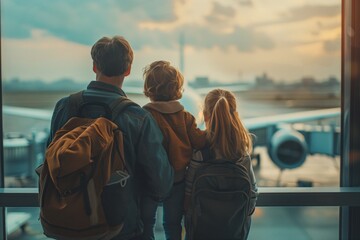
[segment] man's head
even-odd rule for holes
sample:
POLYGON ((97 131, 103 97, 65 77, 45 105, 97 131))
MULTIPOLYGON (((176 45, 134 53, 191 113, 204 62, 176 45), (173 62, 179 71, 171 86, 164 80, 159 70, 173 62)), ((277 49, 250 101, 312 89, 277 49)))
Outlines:
POLYGON ((98 40, 93 46, 91 50, 91 54, 93 61, 93 63, 97 70, 107 77, 112 77, 124 75, 129 75, 131 66, 133 59, 133 53, 132 49, 130 45, 123 37, 119 36, 115 36, 112 38, 104 37, 98 40))

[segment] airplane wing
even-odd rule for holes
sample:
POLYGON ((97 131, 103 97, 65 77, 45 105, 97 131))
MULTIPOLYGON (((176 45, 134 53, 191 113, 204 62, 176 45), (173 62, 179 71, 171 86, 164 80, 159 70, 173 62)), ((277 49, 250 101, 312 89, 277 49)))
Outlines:
MULTIPOLYGON (((27 108, 23 107, 11 106, 3 105, 3 114, 11 115, 12 116, 16 116, 38 120, 51 120, 52 114, 52 110, 39 109, 35 108, 27 108)), ((200 124, 202 122, 201 115, 202 117, 201 110, 202 98, 191 88, 185 86, 185 90, 182 97, 180 101, 185 107, 186 110, 193 114, 200 124)), ((147 103, 149 100, 144 96, 143 92, 143 88, 135 86, 124 86, 123 89, 131 100, 133 95, 135 97, 134 101, 137 102, 136 100, 141 98, 140 104, 147 103)))
POLYGON ((49 120, 50 122, 52 115, 52 111, 48 110, 39 109, 33 108, 17 107, 13 106, 8 106, 4 105, 3 108, 3 114, 14 116, 17 116, 25 118, 29 118, 37 120, 49 120))
POLYGON ((246 127, 250 130, 255 130, 265 128, 283 123, 294 123, 314 121, 319 121, 325 119, 334 118, 340 116, 340 108, 332 108, 328 109, 325 109, 306 111, 276 115, 264 117, 260 117, 244 119, 244 123, 246 127))
MULTIPOLYGON (((337 119, 340 115, 340 108, 333 108, 318 110, 306 111, 263 117, 249 118, 242 120, 250 133, 254 134, 255 138, 254 143, 254 147, 262 146, 266 146, 271 160, 281 169, 290 169, 299 167, 304 163, 307 155, 318 153, 332 156, 339 155, 340 137, 339 130, 331 126, 327 128, 322 127, 319 129, 315 126, 310 129, 294 129, 295 123, 316 122, 328 119, 337 119)), ((22 108, 24 107, 3 106, 3 114, 41 120, 51 121, 52 111, 48 110, 22 108)), ((203 122, 201 122, 201 99, 198 94, 194 92, 189 88, 185 93, 181 101, 185 108, 197 118, 200 127, 203 128, 203 122)))

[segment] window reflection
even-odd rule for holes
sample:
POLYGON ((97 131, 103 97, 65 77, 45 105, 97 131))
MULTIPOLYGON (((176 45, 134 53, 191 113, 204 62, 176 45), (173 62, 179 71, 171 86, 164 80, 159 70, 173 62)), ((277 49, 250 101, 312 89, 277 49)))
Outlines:
MULTIPOLYGON (((201 122, 201 106, 203 97, 209 90, 219 87, 232 90, 238 98, 238 112, 251 132, 256 134, 254 164, 258 164, 258 176, 263 186, 288 186, 308 184, 318 186, 338 186, 338 182, 330 179, 338 179, 339 153, 339 131, 340 113, 323 121, 319 117, 305 122, 303 113, 299 114, 297 124, 281 124, 289 120, 289 116, 273 121, 268 118, 289 113, 336 108, 340 106, 340 64, 341 0, 307 2, 294 0, 279 5, 265 1, 238 1, 228 2, 199 0, 190 2, 157 0, 158 9, 143 7, 149 5, 148 1, 126 2, 106 1, 102 3, 95 1, 83 1, 75 3, 66 1, 43 4, 7 0, 2 2, 2 62, 4 106, 22 107, 45 110, 50 114, 57 100, 66 95, 84 88, 93 77, 91 59, 89 53, 91 45, 102 35, 122 34, 131 42, 136 54, 131 74, 126 80, 123 88, 132 99, 143 106, 148 100, 142 95, 142 69, 153 60, 164 59, 170 61, 182 71, 187 81, 186 93, 195 92, 200 100, 184 104, 201 122), (320 161, 328 174, 320 179, 306 168, 317 168, 320 161), (84 13, 98 17, 85 22, 78 21, 84 13), (263 127, 254 127, 252 122, 263 123, 263 127), (101 24, 102 28, 94 32, 95 24, 101 24), (284 134, 283 128, 292 130, 284 134)), ((32 143, 38 132, 48 132, 49 120, 35 118, 41 113, 36 110, 30 110, 30 114, 13 116, 5 113, 4 118, 5 143, 25 141, 32 143), (14 135, 23 136, 19 139, 14 139, 14 135)), ((23 158, 17 170, 29 176, 33 166, 41 161, 39 153, 28 154, 33 160, 23 158)), ((13 160, 8 160, 6 170, 8 175, 15 176, 13 160)), ((15 155, 7 154, 11 149, 5 146, 6 157, 16 159, 15 155)))
POLYGON ((252 224, 249 239, 295 239, 299 240, 306 239, 326 239, 333 240, 338 239, 339 233, 339 228, 338 224, 339 220, 339 211, 338 207, 277 207, 271 208, 265 207, 257 208, 252 219, 252 224))
MULTIPOLYGON (((339 233, 339 211, 338 207, 262 207, 258 207, 253 216, 249 239, 255 239, 259 240, 266 239, 289 239, 290 237, 297 240, 308 239, 324 239, 333 240, 338 239, 339 233)), ((38 220, 39 212, 38 208, 7 208, 8 216, 8 220, 17 216, 15 214, 20 214, 18 219, 26 218, 28 215, 32 217, 23 226, 19 220, 20 227, 16 228, 8 227, 8 239, 13 240, 38 239, 47 239, 42 234, 42 230, 38 220)), ((165 239, 161 222, 155 226, 155 237, 159 240, 165 239)), ((161 214, 157 215, 161 220, 161 214)))
MULTIPOLYGON (((271 117, 284 114, 335 108, 340 107, 340 60, 341 0, 287 1, 280 4, 267 1, 242 0, 229 2, 200 0, 192 1, 169 1, 165 0, 121 2, 107 1, 80 1, 76 3, 66 1, 47 3, 3 0, 1 4, 1 25, 3 104, 11 108, 3 117, 4 131, 5 186, 10 187, 37 187, 34 167, 42 162, 50 118, 38 118, 44 113, 50 115, 57 99, 84 88, 93 77, 91 70, 90 47, 99 36, 121 34, 127 38, 134 47, 135 57, 132 73, 125 82, 124 89, 130 98, 142 105, 149 101, 142 95, 142 68, 154 60, 164 59, 170 61, 182 71, 187 81, 185 92, 193 91, 202 99, 210 89, 219 87, 233 90, 238 100, 238 112, 256 136, 256 146, 253 160, 259 186, 339 186, 339 133, 340 115, 322 120, 314 119, 305 123, 280 124, 281 120, 265 128, 251 128, 250 124, 271 122, 271 117), (285 135, 299 143, 306 142, 306 159, 300 163, 295 157, 295 164, 288 167, 272 159, 278 157, 287 160, 300 154, 303 149, 287 147, 280 149, 282 142, 278 143, 279 151, 268 149, 276 143, 271 141, 273 135, 278 132, 280 125, 282 129, 291 129, 301 133, 303 139, 290 134, 285 135), (18 108, 31 108, 29 112, 18 108), (155 11, 151 4, 158 6, 155 11), (12 114, 18 110, 22 114, 12 114), (98 17, 89 19, 89 15, 98 17)), ((273 216, 296 215, 297 211, 311 211, 288 209, 262 209, 254 221, 253 235, 255 239, 257 226, 272 227, 261 214, 267 213, 273 216)), ((194 115, 201 113, 201 107, 196 107, 194 115)), ((314 231, 320 231, 323 227, 315 225, 314 231)), ((32 214, 30 219, 37 219, 37 214, 32 214)), ((324 215, 333 213, 333 208, 324 215)))

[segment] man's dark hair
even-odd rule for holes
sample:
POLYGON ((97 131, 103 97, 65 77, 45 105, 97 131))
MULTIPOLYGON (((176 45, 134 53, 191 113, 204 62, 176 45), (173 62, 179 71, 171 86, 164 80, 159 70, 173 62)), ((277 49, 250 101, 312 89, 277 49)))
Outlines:
POLYGON ((91 55, 94 63, 99 71, 108 77, 119 76, 126 72, 131 65, 133 60, 133 52, 129 43, 123 37, 119 36, 115 36, 112 38, 104 37, 97 41, 93 46, 91 50, 91 55))

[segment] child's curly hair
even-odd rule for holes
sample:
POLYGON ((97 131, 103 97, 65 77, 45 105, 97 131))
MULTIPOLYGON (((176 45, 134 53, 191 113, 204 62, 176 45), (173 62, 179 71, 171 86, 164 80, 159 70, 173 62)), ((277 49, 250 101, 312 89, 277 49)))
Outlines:
POLYGON ((170 65, 170 62, 164 61, 156 61, 145 67, 143 75, 144 79, 144 92, 145 96, 149 97, 153 101, 164 101, 177 100, 181 98, 183 90, 184 78, 182 74, 174 67, 170 65))

